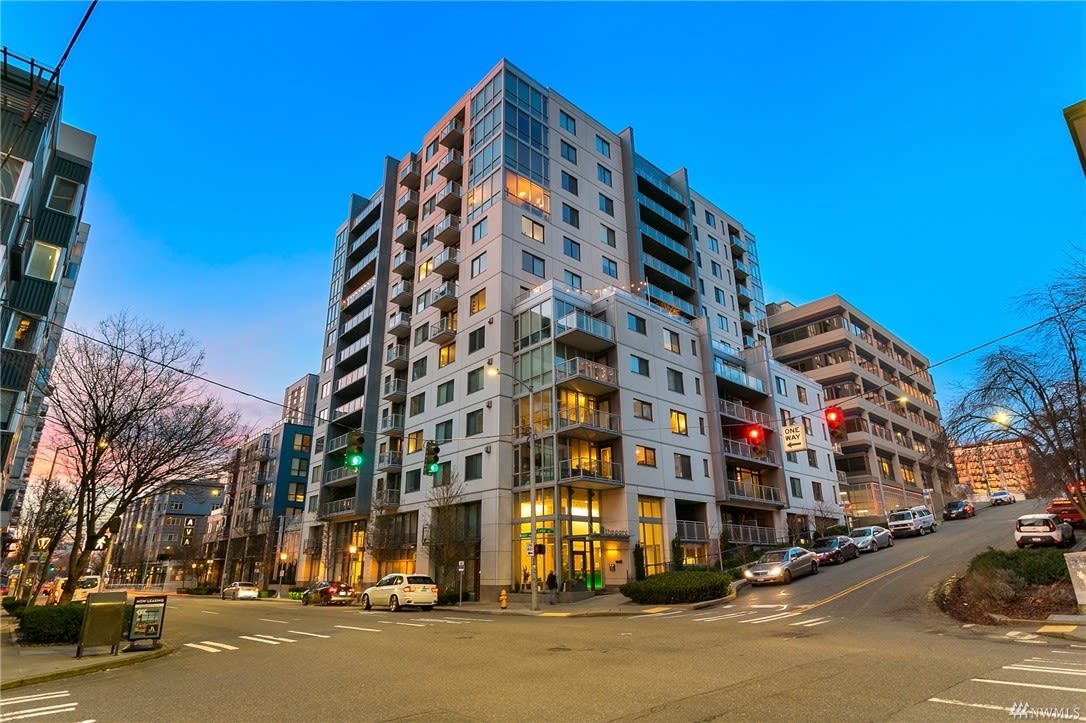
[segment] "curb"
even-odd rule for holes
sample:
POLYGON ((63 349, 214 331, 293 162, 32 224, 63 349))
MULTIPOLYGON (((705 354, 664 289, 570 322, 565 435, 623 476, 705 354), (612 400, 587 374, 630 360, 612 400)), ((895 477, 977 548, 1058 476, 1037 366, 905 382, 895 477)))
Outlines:
POLYGON ((174 652, 174 647, 163 645, 159 649, 136 656, 125 657, 109 655, 110 659, 66 670, 60 670, 45 674, 30 676, 15 680, 3 681, 0 685, 0 691, 62 679, 74 677, 89 673, 107 670, 132 665, 137 663, 162 657, 174 652))

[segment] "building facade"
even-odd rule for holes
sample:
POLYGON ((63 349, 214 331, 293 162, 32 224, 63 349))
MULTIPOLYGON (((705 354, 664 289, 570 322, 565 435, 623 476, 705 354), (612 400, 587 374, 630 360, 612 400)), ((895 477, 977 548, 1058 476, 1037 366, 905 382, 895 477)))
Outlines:
POLYGON ((853 517, 884 519, 888 510, 915 505, 942 506, 943 500, 953 497, 953 472, 942 443, 945 438, 933 379, 927 370, 929 360, 837 294, 798 307, 786 302, 770 305, 769 323, 774 357, 820 383, 826 404, 838 406, 844 411, 843 437, 836 450, 836 465, 846 481, 846 508, 853 517))
POLYGON ((4 50, 0 62, 0 129, 4 142, 0 182, 0 298, 5 299, 0 315, 4 363, 0 383, 0 494, 0 527, 6 532, 17 523, 23 495, 44 426, 51 370, 90 228, 81 219, 96 137, 61 122, 62 89, 57 72, 4 50))
POLYGON ((954 467, 960 488, 957 493, 962 496, 971 495, 988 497, 992 491, 1005 490, 1022 497, 1034 492, 1033 472, 1027 445, 1023 440, 1006 440, 954 446, 951 450, 954 467))
POLYGON ((824 459, 829 437, 808 402, 779 406, 773 394, 777 375, 794 387, 803 376, 774 363, 768 352, 768 329, 754 236, 738 221, 691 189, 685 169, 667 174, 638 153, 631 128, 615 133, 564 98, 503 60, 423 134, 418 147, 401 159, 386 158, 377 190, 367 197, 353 196, 335 241, 302 556, 307 577, 373 581, 390 569, 426 570, 447 587, 459 583, 452 573, 463 560, 467 593, 490 596, 500 589, 523 591, 552 571, 571 586, 592 589, 619 585, 634 577, 635 553, 652 573, 679 561, 705 564, 719 554, 722 538, 773 543, 788 536, 785 511, 794 503, 785 483, 778 419, 807 416, 824 449, 817 474, 803 464, 804 486, 817 476, 832 502, 837 472, 824 459), (345 452, 361 437, 364 453, 359 466, 349 466, 345 452), (746 434, 754 424, 764 431, 764 443, 751 445, 746 434), (439 448, 432 469, 424 469, 428 441, 439 448))

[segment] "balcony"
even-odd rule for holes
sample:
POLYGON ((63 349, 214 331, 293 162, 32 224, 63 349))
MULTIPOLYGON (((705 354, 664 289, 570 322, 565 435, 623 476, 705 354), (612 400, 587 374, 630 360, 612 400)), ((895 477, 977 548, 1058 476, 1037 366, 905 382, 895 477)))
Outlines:
POLYGON ((560 433, 581 439, 592 441, 599 441, 612 440, 620 436, 618 415, 585 406, 559 406, 557 417, 557 428, 560 433))
POLYGON ((739 256, 747 252, 748 250, 747 246, 738 234, 730 234, 729 239, 730 245, 733 253, 733 257, 739 256))
POLYGON ((573 389, 577 391, 594 397, 608 394, 618 389, 618 380, 617 369, 579 357, 573 359, 569 359, 556 366, 555 373, 555 381, 560 387, 573 389))
POLYGON ((401 370, 407 368, 409 361, 409 351, 407 345, 396 345, 387 349, 385 355, 385 365, 394 369, 401 370))
POLYGON ((725 363, 720 358, 714 358, 714 374, 721 379, 751 390, 756 391, 762 394, 766 394, 765 384, 762 380, 747 373, 741 369, 732 365, 725 363))
POLYGON ((325 519, 353 514, 355 510, 356 497, 347 498, 328 502, 322 504, 320 510, 320 518, 325 519))
POLYGON ((337 380, 335 386, 336 394, 363 393, 363 387, 366 377, 367 366, 363 365, 346 375, 337 380))
POLYGON ((462 149, 464 138, 464 123, 458 118, 452 118, 439 133, 439 143, 443 146, 453 149, 462 149))
POLYGON ((405 250, 398 253, 392 258, 391 269, 393 273, 410 278, 414 275, 415 255, 412 251, 405 250))
POLYGON ((558 476, 560 482, 567 483, 574 483, 580 486, 595 489, 612 489, 622 487, 621 464, 615 463, 594 458, 582 457, 559 461, 558 476))
POLYGON ((431 295, 431 305, 443 311, 449 311, 457 308, 459 290, 458 289, 458 283, 446 281, 435 289, 431 295))
POLYGON ((434 343, 441 345, 446 344, 454 339, 457 331, 457 324, 454 318, 443 318, 430 326, 429 335, 429 340, 434 343))
POLYGON ((724 531, 730 544, 763 545, 776 545, 780 539, 775 528, 755 525, 724 524, 724 531))
POLYGON ((394 229, 393 240, 405 246, 413 247, 417 239, 417 223, 412 220, 408 220, 401 223, 394 229))
POLYGON ((414 154, 412 154, 412 158, 405 166, 400 169, 398 180, 401 185, 415 190, 419 189, 421 178, 421 166, 418 160, 414 158, 414 154))
POLYGON ((745 442, 736 440, 724 439, 723 444, 725 452, 730 456, 743 458, 749 461, 757 462, 771 466, 779 466, 777 455, 775 451, 766 449, 759 449, 745 442))
POLYGON ((390 414, 380 418, 378 425, 378 432, 385 435, 402 437, 404 432, 404 414, 390 414))
POLYGON ((459 180, 463 173, 463 157, 459 150, 451 149, 439 162, 437 168, 437 173, 443 177, 450 180, 459 180))
POLYGON ((709 541, 707 524, 701 521, 677 520, 677 535, 680 540, 690 542, 700 542, 709 541))
POLYGON ((583 310, 577 310, 555 320, 555 339, 579 349, 591 352, 598 352, 614 346, 614 330, 611 325, 593 317, 583 310))
POLYGON ((646 298, 660 306, 664 307, 669 313, 681 313, 692 318, 696 316, 695 308, 692 303, 681 298, 672 292, 661 288, 650 283, 645 285, 642 293, 646 298))
POLYGON ((359 475, 359 470, 355 468, 341 466, 328 469, 325 474, 325 484, 332 486, 340 486, 344 483, 355 483, 359 475))
POLYGON ((756 321, 753 315, 749 311, 741 310, 739 312, 741 327, 746 331, 750 331, 754 329, 756 325, 756 321))
POLYGON ((436 198, 436 205, 449 213, 457 213, 460 211, 463 197, 462 188, 460 184, 454 181, 449 181, 439 192, 436 198))
MULTIPOLYGON (((400 503, 400 489, 379 489, 374 492, 373 501, 373 506, 377 508, 381 508, 398 507, 400 503)), ((399 452, 393 454, 399 455, 399 452)))
POLYGON ((435 239, 446 245, 458 244, 460 239, 460 220, 459 216, 453 215, 447 215, 435 228, 435 239))
POLYGON ((657 228, 662 230, 671 235, 684 236, 688 234, 688 226, 686 220, 639 192, 635 192, 635 197, 640 207, 640 214, 641 218, 657 228))
POLYGON ((751 272, 750 268, 744 263, 736 259, 733 264, 735 277, 737 281, 742 281, 747 279, 751 272))
POLYGON ((720 413, 732 418, 758 424, 767 428, 773 426, 773 418, 767 414, 738 403, 723 399, 719 399, 719 409, 720 413))
POLYGON ((729 499, 742 499, 781 507, 785 506, 780 491, 775 487, 754 483, 727 479, 727 488, 729 499))
POLYGON ((461 256, 459 249, 455 247, 447 248, 434 258, 432 264, 432 271, 447 279, 458 275, 461 256))
POLYGON ((411 330, 411 314, 405 311, 401 311, 389 318, 387 332, 400 338, 408 336, 411 330))
POLYGON ((392 286, 390 290, 389 303, 399 306, 402 306, 410 303, 413 296, 413 285, 412 281, 404 279, 392 286))
POLYGON ((389 379, 384 382, 382 394, 382 399, 392 402, 402 402, 406 399, 407 379, 393 379, 389 379))
POLYGON ((751 302, 754 298, 750 289, 748 286, 741 284, 737 284, 736 287, 737 297, 740 303, 747 304, 751 302))
POLYGON ((396 207, 396 211, 407 217, 412 217, 416 216, 419 208, 419 193, 414 190, 409 190, 397 199, 396 207))
POLYGON ((400 469, 402 465, 402 452, 398 451, 386 451, 378 454, 376 462, 376 467, 377 471, 386 471, 400 469))

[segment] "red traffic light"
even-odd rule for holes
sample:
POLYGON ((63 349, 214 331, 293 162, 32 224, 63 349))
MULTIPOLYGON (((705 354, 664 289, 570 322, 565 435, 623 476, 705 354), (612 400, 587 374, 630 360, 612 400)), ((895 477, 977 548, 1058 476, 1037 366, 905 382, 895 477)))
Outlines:
POLYGON ((764 431, 762 427, 755 425, 746 428, 745 436, 748 442, 753 445, 760 445, 764 440, 764 431))
POLYGON ((830 407, 825 410, 825 417, 827 424, 831 430, 833 430, 840 426, 844 420, 844 413, 839 407, 833 406, 835 407, 830 407))

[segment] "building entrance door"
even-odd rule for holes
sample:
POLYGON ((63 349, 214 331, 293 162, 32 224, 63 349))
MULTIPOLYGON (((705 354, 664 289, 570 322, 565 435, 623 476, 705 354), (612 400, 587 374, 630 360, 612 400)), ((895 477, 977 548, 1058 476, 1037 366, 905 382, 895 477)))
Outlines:
POLYGON ((602 573, 600 569, 602 562, 601 550, 598 541, 580 539, 571 541, 570 580, 570 590, 596 590, 602 588, 602 573))

